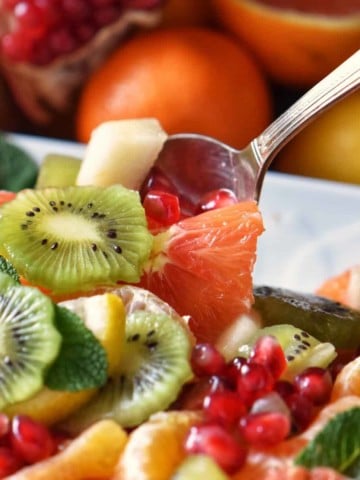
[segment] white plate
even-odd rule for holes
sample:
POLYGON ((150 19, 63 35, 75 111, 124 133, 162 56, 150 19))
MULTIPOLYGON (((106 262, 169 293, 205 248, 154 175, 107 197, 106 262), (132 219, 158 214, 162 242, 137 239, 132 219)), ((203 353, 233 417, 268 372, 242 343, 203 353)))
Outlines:
MULTIPOLYGON (((266 176, 260 203, 266 230, 259 241, 258 254, 254 275, 254 283, 285 287, 302 291, 312 292, 328 277, 336 274, 349 267, 360 263, 360 187, 269 172, 266 176)), ((62 153, 82 157, 84 145, 64 141, 19 135, 9 135, 10 139, 17 143, 26 150, 39 162, 48 153, 62 153)))

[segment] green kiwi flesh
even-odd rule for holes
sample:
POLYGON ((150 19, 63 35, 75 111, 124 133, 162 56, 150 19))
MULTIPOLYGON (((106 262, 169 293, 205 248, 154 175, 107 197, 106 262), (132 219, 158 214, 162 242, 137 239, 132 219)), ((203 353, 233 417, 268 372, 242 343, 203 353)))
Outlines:
POLYGON ((77 176, 82 162, 79 158, 71 156, 52 153, 45 156, 39 170, 36 183, 34 188, 57 187, 63 187, 75 185, 77 176))
MULTIPOLYGON (((124 427, 134 427, 145 421, 154 413, 167 409, 175 400, 184 384, 193 377, 190 362, 192 339, 182 321, 166 311, 166 306, 163 312, 143 309, 141 304, 127 308, 126 325, 126 339, 122 354, 122 371, 115 378, 110 378, 108 382, 90 402, 78 412, 65 421, 60 427, 74 434, 78 433, 100 419, 105 418, 112 418, 124 427)), ((159 301, 155 309, 162 303, 159 301)), ((136 289, 141 293, 141 289, 136 289)))
POLYGON ((16 283, 11 277, 4 273, 0 273, 0 408, 29 398, 42 388, 45 372, 55 359, 60 349, 61 337, 54 324, 54 308, 51 300, 35 288, 22 286, 16 283))
POLYGON ((206 478, 213 480, 225 480, 230 479, 219 466, 215 462, 210 456, 202 454, 197 454, 195 455, 190 455, 186 457, 177 469, 171 478, 171 480, 203 480, 206 478))
POLYGON ((18 272, 32 284, 45 287, 57 293, 79 292, 103 285, 113 285, 120 281, 134 283, 140 280, 143 265, 150 254, 153 238, 148 229, 145 215, 138 192, 127 189, 118 184, 107 188, 94 186, 35 189, 29 189, 19 192, 15 199, 3 205, 0 209, 0 253, 11 262, 18 272))
POLYGON ((262 325, 267 326, 279 324, 290 324, 304 330, 322 342, 329 342, 339 349, 350 350, 358 348, 360 344, 360 312, 349 308, 341 304, 319 296, 308 294, 301 294, 287 289, 275 288, 264 286, 259 286, 254 288, 254 310, 261 314, 262 325))
POLYGON ((287 367, 282 377, 285 379, 291 380, 296 375, 305 369, 313 366, 325 368, 335 359, 337 355, 334 346, 328 342, 321 342, 307 332, 292 325, 286 324, 282 324, 265 327, 257 330, 248 344, 242 345, 239 349, 239 354, 248 357, 254 344, 259 337, 266 335, 270 335, 275 337, 283 348, 287 362, 287 367))

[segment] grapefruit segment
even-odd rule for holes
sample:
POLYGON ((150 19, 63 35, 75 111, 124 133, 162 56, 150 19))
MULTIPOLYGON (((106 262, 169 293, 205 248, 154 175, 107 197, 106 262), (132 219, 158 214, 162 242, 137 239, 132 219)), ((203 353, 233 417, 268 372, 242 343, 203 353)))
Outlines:
POLYGON ((172 226, 166 231, 155 236, 154 247, 141 282, 143 287, 151 291, 168 303, 181 315, 190 315, 190 326, 198 341, 208 341, 214 343, 222 331, 240 315, 249 311, 253 301, 252 286, 252 272, 256 256, 257 237, 263 232, 262 217, 255 202, 249 201, 210 211, 193 217, 187 218, 172 226))

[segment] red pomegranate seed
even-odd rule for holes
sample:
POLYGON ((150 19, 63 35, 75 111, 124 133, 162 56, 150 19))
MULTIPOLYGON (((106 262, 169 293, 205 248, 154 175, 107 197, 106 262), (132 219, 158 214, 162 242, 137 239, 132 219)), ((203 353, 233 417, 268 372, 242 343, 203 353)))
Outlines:
POLYGON ((248 363, 241 366, 238 378, 237 379, 237 390, 240 396, 247 405, 249 406, 257 399, 273 390, 274 384, 274 380, 270 371, 262 365, 253 363, 251 364, 248 363))
POLYGON ((317 406, 325 404, 329 400, 333 384, 330 372, 326 369, 318 367, 310 367, 295 377, 294 382, 295 387, 300 394, 305 397, 317 406))
POLYGON ((285 401, 290 411, 291 416, 294 430, 300 432, 306 429, 314 418, 315 411, 313 403, 305 397, 297 393, 295 393, 285 398, 285 401))
POLYGON ((252 413, 245 416, 240 419, 239 426, 240 432, 244 439, 250 444, 256 446, 272 446, 282 441, 289 435, 291 426, 289 418, 286 414, 279 412, 263 412, 259 413, 252 413))
POLYGON ((13 61, 22 62, 28 59, 32 52, 32 46, 31 41, 24 41, 24 37, 22 34, 15 32, 4 35, 1 39, 1 50, 3 55, 13 61))
POLYGON ((203 377, 194 383, 186 385, 178 400, 176 402, 176 407, 185 410, 200 410, 202 409, 205 397, 213 393, 218 392, 223 392, 227 389, 223 379, 217 376, 211 376, 209 377, 203 377))
POLYGON ((212 345, 208 343, 202 344, 197 344, 193 349, 191 357, 191 363, 193 371, 198 377, 204 376, 217 375, 221 375, 225 367, 226 363, 224 358, 220 352, 212 345))
POLYGON ((153 167, 150 171, 143 184, 141 188, 141 198, 144 199, 146 194, 150 191, 154 190, 176 194, 177 194, 176 188, 164 173, 157 167, 153 167))
POLYGON ((36 38, 42 35, 47 28, 46 19, 43 15, 43 12, 35 5, 31 2, 25 0, 20 2, 15 6, 14 10, 14 14, 16 25, 17 30, 23 30, 27 31, 28 35, 31 34, 31 36, 36 38))
POLYGON ((16 454, 26 462, 32 464, 50 457, 55 451, 55 444, 49 431, 46 427, 26 416, 18 415, 12 420, 10 437, 12 447, 16 454))
POLYGON ((274 390, 279 393, 280 396, 286 401, 287 398, 291 395, 296 392, 296 390, 294 384, 286 380, 279 380, 275 383, 274 387, 274 390))
POLYGON ((23 465, 22 461, 11 448, 7 447, 0 447, 0 478, 4 478, 18 471, 23 465))
POLYGON ((185 441, 185 450, 189 453, 201 453, 211 456, 222 469, 229 474, 233 474, 242 467, 245 461, 247 452, 244 446, 240 445, 231 434, 219 425, 206 424, 192 427, 185 441))
POLYGON ((256 341, 249 358, 249 363, 261 364, 269 370, 273 376, 275 380, 278 380, 287 367, 287 361, 283 349, 275 337, 270 335, 266 335, 261 337, 256 341))
POLYGON ((196 208, 196 212, 197 214, 205 212, 211 210, 231 205, 238 203, 238 200, 235 195, 233 191, 223 188, 222 189, 218 189, 207 193, 201 198, 196 208))
POLYGON ((204 398, 203 407, 206 420, 230 427, 236 424, 240 417, 246 414, 248 410, 237 393, 230 391, 224 391, 222 392, 217 392, 211 393, 204 398))
POLYGON ((143 203, 146 215, 157 222, 164 226, 169 226, 179 221, 180 219, 180 208, 179 199, 176 195, 166 192, 155 190, 150 190, 145 196, 143 203))
POLYGON ((229 384, 232 388, 236 389, 237 383, 237 379, 242 365, 246 364, 247 362, 246 358, 242 357, 236 357, 227 363, 223 374, 229 384))
POLYGON ((9 433, 10 427, 10 422, 9 417, 5 414, 4 413, 0 413, 0 439, 7 435, 9 433))

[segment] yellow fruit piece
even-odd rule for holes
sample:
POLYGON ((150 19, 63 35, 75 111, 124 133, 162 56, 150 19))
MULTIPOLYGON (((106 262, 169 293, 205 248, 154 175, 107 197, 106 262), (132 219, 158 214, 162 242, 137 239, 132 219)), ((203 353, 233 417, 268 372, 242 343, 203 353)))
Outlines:
MULTIPOLYGON (((59 304, 77 313, 87 326, 95 335, 106 350, 109 364, 108 373, 112 375, 118 373, 121 362, 121 355, 125 332, 125 310, 121 298, 115 294, 107 293, 90 297, 80 297, 76 299, 62 302, 59 304)), ((73 413, 90 400, 98 389, 91 389, 78 392, 64 392, 51 390, 44 388, 34 396, 27 400, 9 406, 3 411, 11 417, 18 414, 28 415, 34 419, 48 425, 60 422, 73 413)))
POLYGON ((360 357, 358 356, 357 358, 345 365, 337 376, 333 387, 331 400, 335 400, 341 397, 352 395, 356 395, 360 398, 360 357))
POLYGON ((67 308, 77 314, 83 320, 85 324, 95 335, 99 340, 105 349, 107 353, 109 367, 108 372, 109 376, 117 375, 120 371, 122 352, 125 335, 125 308, 121 298, 114 293, 105 293, 100 295, 96 295, 89 297, 80 297, 76 299, 60 302, 59 305, 67 308))
POLYGON ((169 412, 161 412, 152 416, 149 421, 143 424, 131 433, 127 444, 116 468, 115 473, 111 480, 168 480, 185 457, 185 452, 183 446, 185 437, 191 426, 200 421, 201 417, 198 412, 182 411, 173 411, 169 412))
POLYGON ((81 480, 93 478, 109 478, 113 474, 114 468, 127 442, 127 434, 119 425, 110 420, 103 420, 98 422, 85 431, 68 445, 65 449, 56 455, 46 460, 28 467, 24 468, 17 473, 8 477, 8 480, 81 480))
POLYGON ((51 425, 58 422, 62 421, 90 400, 97 390, 93 389, 76 392, 65 392, 52 390, 44 388, 34 396, 24 401, 7 406, 3 411, 10 417, 20 414, 29 416, 33 419, 47 425, 51 425))

